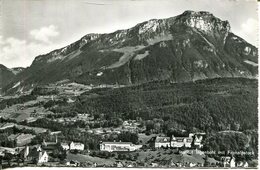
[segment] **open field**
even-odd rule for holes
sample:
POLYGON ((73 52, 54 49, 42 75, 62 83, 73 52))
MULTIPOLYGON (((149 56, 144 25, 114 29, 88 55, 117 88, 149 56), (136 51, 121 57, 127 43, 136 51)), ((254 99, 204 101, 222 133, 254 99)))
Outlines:
POLYGON ((40 118, 44 115, 53 113, 47 110, 42 107, 38 106, 33 106, 36 104, 40 102, 45 102, 49 100, 47 98, 39 97, 35 100, 29 101, 22 104, 17 104, 4 108, 6 109, 0 110, 0 116, 4 118, 7 118, 12 119, 18 122, 21 122, 28 119, 36 118, 40 118))
POLYGON ((73 154, 69 153, 67 156, 67 159, 70 160, 75 160, 81 162, 85 162, 83 163, 87 162, 96 163, 99 165, 105 165, 103 164, 110 166, 112 166, 115 162, 116 160, 112 158, 108 159, 98 158, 100 157, 94 157, 87 155, 77 154, 73 154))

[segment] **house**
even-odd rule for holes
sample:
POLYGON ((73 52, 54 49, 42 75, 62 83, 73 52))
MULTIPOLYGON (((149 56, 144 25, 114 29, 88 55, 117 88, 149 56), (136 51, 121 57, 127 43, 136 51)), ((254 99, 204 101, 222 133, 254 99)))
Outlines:
POLYGON ((141 145, 136 145, 131 142, 123 142, 119 141, 121 142, 101 142, 100 145, 100 150, 103 151, 113 152, 114 151, 134 151, 139 149, 143 146, 141 145))
POLYGON ((166 147, 170 147, 170 137, 161 137, 157 136, 155 139, 155 142, 154 147, 157 148, 166 147))
POLYGON ((70 148, 69 144, 65 143, 60 143, 61 148, 64 150, 69 150, 70 148))
POLYGON ((20 133, 22 134, 10 134, 12 135, 8 136, 8 140, 13 141, 15 141, 17 146, 20 147, 20 146, 24 146, 30 143, 31 143, 31 141, 35 136, 36 135, 28 134, 20 133))
POLYGON ((194 146, 200 148, 204 147, 203 146, 202 142, 203 138, 203 136, 201 135, 195 134, 194 137, 194 146))
POLYGON ((39 163, 44 163, 48 162, 48 158, 49 158, 47 153, 45 150, 44 152, 40 151, 39 153, 38 151, 38 157, 36 159, 38 164, 39 163))
POLYGON ((61 134, 61 131, 53 131, 55 132, 50 132, 50 135, 56 135, 61 134))
POLYGON ((159 167, 159 164, 157 163, 151 163, 151 167, 156 168, 154 167, 159 167))
POLYGON ((71 142, 69 146, 69 149, 72 150, 84 150, 84 144, 81 143, 71 142))
POLYGON ((236 167, 235 158, 234 157, 226 156, 222 156, 221 158, 221 162, 224 168, 225 167, 232 167, 230 168, 236 167))
POLYGON ((23 153, 23 158, 26 159, 27 159, 30 152, 30 150, 29 146, 27 146, 23 149, 25 150, 20 151, 23 153))
POLYGON ((241 167, 248 168, 248 164, 245 160, 245 163, 244 161, 240 161, 238 162, 237 163, 237 167, 241 167))
POLYGON ((57 148, 58 144, 57 135, 56 138, 55 142, 46 142, 44 138, 43 141, 41 145, 44 150, 53 150, 57 148))
POLYGON ((249 166, 247 162, 246 161, 243 165, 244 168, 248 168, 248 166, 249 166))
POLYGON ((193 140, 192 136, 190 135, 187 137, 175 137, 173 134, 172 136, 171 143, 171 147, 176 148, 185 147, 190 148, 193 140))
POLYGON ((38 152, 42 151, 42 149, 40 145, 38 145, 37 144, 36 149, 38 152))
POLYGON ((6 153, 11 153, 12 155, 16 155, 17 153, 16 149, 15 148, 11 148, 5 147, 0 146, 0 155, 4 155, 6 153))
POLYGON ((124 167, 124 165, 121 161, 117 161, 119 162, 116 162, 116 167, 120 168, 124 167))
POLYGON ((80 165, 80 162, 79 162, 75 160, 69 160, 71 161, 67 161, 66 164, 67 166, 71 166, 76 167, 80 165))

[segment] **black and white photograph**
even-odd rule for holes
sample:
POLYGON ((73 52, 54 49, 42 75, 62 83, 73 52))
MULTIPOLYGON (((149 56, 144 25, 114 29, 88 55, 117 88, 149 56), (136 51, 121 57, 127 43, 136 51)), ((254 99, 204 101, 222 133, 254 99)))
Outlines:
POLYGON ((219 169, 227 168, 258 169, 258 41, 259 33, 258 2, 254 0, 0 0, 0 169, 44 169, 52 167, 56 169, 93 168, 123 168, 198 169, 202 168, 219 169))

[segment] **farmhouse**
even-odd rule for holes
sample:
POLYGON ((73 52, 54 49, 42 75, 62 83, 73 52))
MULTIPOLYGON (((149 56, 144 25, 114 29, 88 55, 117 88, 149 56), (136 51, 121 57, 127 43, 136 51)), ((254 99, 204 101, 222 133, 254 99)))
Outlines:
POLYGON ((154 147, 157 148, 166 147, 170 147, 170 137, 161 137, 157 136, 155 139, 155 143, 154 147))
POLYGON ((103 151, 113 152, 114 151, 134 151, 141 148, 143 146, 141 145, 136 145, 131 142, 101 142, 100 145, 100 150, 103 151))
POLYGON ((48 150, 53 150, 57 148, 58 142, 56 137, 56 141, 54 142, 46 142, 45 139, 43 139, 42 146, 43 149, 48 150))
POLYGON ((70 146, 66 143, 61 143, 60 145, 63 150, 69 150, 70 148, 70 146))
POLYGON ((71 142, 69 146, 70 150, 84 150, 84 144, 80 143, 77 143, 71 142))
POLYGON ((38 151, 38 157, 36 159, 37 163, 44 163, 48 162, 48 158, 49 158, 47 153, 45 150, 44 152, 40 151, 39 153, 38 151))

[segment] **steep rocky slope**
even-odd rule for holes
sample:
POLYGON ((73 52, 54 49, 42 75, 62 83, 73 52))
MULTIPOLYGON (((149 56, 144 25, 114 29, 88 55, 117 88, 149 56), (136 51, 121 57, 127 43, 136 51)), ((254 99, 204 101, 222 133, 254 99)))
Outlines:
POLYGON ((55 50, 47 54, 36 57, 31 66, 18 75, 12 83, 5 87, 5 92, 11 92, 22 88, 27 89, 39 84, 44 84, 54 82, 65 79, 81 83, 98 85, 101 84, 124 84, 129 85, 142 83, 157 80, 169 79, 173 82, 182 82, 219 77, 237 77, 256 78, 258 68, 257 57, 257 48, 232 33, 228 21, 223 21, 208 12, 202 12, 186 11, 178 16, 165 19, 154 19, 138 24, 132 28, 124 30, 119 30, 109 34, 89 34, 83 37, 78 41, 61 49, 55 50), (11 88, 19 82, 21 84, 16 88, 11 88))
POLYGON ((11 71, 13 70, 8 69, 8 68, 1 64, 0 65, 0 93, 1 95, 1 91, 2 87, 3 87, 12 81, 15 76, 15 74, 11 71))

